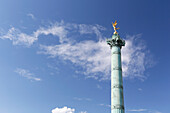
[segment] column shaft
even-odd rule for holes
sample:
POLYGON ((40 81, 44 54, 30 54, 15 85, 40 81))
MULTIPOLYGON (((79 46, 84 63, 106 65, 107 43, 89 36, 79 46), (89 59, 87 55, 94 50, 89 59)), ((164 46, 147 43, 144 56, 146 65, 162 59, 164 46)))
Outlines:
POLYGON ((121 59, 121 50, 119 46, 112 46, 111 51, 111 113, 124 113, 124 105, 123 90, 122 72, 121 59))

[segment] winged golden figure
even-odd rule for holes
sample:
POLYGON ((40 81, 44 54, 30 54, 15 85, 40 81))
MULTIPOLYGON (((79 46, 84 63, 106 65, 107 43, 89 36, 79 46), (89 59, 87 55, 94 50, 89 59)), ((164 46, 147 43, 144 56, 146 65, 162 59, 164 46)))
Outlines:
POLYGON ((117 30, 121 28, 116 28, 117 22, 116 20, 114 23, 112 22, 113 27, 115 32, 114 33, 114 34, 118 34, 117 31, 117 30))

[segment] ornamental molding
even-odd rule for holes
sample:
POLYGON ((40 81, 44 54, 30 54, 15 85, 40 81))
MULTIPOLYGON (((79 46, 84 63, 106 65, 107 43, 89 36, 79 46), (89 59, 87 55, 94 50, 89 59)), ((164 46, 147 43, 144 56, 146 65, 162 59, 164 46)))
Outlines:
POLYGON ((110 107, 113 109, 124 109, 124 106, 122 105, 114 105, 110 107))
POLYGON ((122 68, 120 67, 113 67, 113 70, 118 70, 122 71, 122 68))
POLYGON ((119 51, 116 51, 112 52, 112 54, 121 54, 121 52, 119 51))
POLYGON ((123 85, 117 84, 116 84, 111 87, 113 88, 119 88, 123 89, 123 85))
POLYGON ((121 39, 119 35, 118 34, 114 34, 112 37, 112 39, 107 39, 107 44, 110 45, 110 48, 114 47, 112 46, 117 46, 121 48, 123 46, 125 46, 125 40, 121 39))

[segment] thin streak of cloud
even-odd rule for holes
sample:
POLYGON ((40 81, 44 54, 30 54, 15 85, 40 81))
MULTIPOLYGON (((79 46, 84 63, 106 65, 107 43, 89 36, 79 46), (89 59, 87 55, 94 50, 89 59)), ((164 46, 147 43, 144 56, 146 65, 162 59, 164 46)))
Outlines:
POLYGON ((87 113, 87 111, 80 111, 82 112, 78 112, 81 113, 87 113))
POLYGON ((34 21, 36 19, 34 15, 32 13, 28 13, 27 16, 31 17, 34 21))
POLYGON ((95 33, 98 38, 102 38, 102 33, 100 32, 107 29, 102 26, 98 25, 92 25, 80 24, 79 26, 79 30, 80 34, 91 34, 95 33))
POLYGON ((91 99, 89 98, 83 98, 75 97, 72 99, 80 101, 91 101, 91 99))
POLYGON ((133 113, 131 112, 135 113, 138 112, 142 113, 146 112, 149 113, 163 113, 161 112, 156 110, 150 109, 128 109, 127 112, 129 113, 133 113))
POLYGON ((138 88, 139 92, 140 91, 144 90, 142 88, 138 88))
POLYGON ((127 111, 138 112, 147 111, 147 109, 131 109, 127 111))
POLYGON ((84 99, 81 98, 75 97, 72 99, 80 101, 84 99))
POLYGON ((102 89, 102 86, 98 84, 97 83, 97 88, 100 89, 102 89))
POLYGON ((105 104, 104 104, 99 104, 100 106, 109 107, 110 109, 111 105, 105 104))
POLYGON ((15 71, 15 72, 24 77, 31 80, 37 81, 41 81, 41 78, 40 78, 34 77, 36 76, 32 73, 30 73, 30 71, 25 69, 19 68, 18 67, 15 71))

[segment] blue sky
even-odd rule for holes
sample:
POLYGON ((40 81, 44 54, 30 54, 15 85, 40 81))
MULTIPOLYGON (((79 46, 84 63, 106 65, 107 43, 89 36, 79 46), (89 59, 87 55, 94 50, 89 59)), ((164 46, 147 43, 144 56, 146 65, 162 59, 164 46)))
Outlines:
POLYGON ((119 35, 126 40, 126 46, 122 48, 122 57, 123 71, 124 89, 125 107, 126 113, 168 113, 169 109, 170 93, 169 87, 170 85, 170 63, 168 59, 170 58, 169 45, 169 35, 170 25, 168 21, 170 17, 169 12, 170 10, 168 1, 154 0, 106 0, 31 0, 6 0, 0 2, 0 49, 1 53, 0 58, 0 113, 99 113, 110 112, 110 51, 109 47, 106 43, 106 39, 111 37, 113 33, 111 22, 117 19, 119 28, 119 35))

